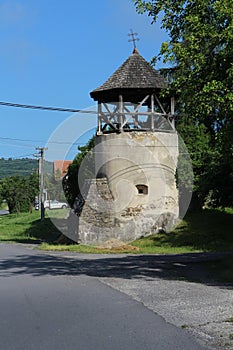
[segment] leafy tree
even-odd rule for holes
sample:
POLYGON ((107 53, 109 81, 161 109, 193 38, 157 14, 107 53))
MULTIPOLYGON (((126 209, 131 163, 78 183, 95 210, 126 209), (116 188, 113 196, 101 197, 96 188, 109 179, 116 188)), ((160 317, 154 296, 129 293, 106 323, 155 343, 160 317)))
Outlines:
POLYGON ((199 197, 204 198, 208 190, 213 196, 215 201, 220 205, 233 205, 233 199, 230 189, 233 185, 233 152, 231 142, 233 131, 233 94, 232 90, 233 80, 233 9, 231 0, 155 0, 149 1, 133 0, 139 13, 146 13, 152 18, 152 23, 161 18, 161 27, 166 30, 169 35, 169 40, 163 43, 159 54, 153 60, 154 64, 159 58, 170 65, 169 73, 172 77, 171 88, 177 92, 178 98, 178 117, 181 121, 184 140, 189 148, 196 147, 195 154, 191 153, 195 174, 195 184, 199 197), (190 131, 194 136, 197 129, 206 135, 204 144, 194 137, 190 137, 190 131), (208 152, 202 158, 196 154, 204 154, 204 150, 208 152))
POLYGON ((65 195, 64 195, 62 183, 61 178, 62 178, 61 173, 59 170, 57 170, 55 175, 53 174, 47 174, 45 178, 45 187, 47 191, 48 200, 49 199, 55 199, 60 201, 64 201, 65 199, 65 195))
POLYGON ((232 30, 233 22, 233 15, 232 2, 228 0, 155 0, 150 2, 138 0, 134 0, 138 11, 141 13, 147 11, 155 22, 158 18, 159 14, 162 15, 162 26, 169 34, 170 40, 163 43, 157 59, 163 58, 164 62, 169 62, 173 68, 173 86, 179 94, 183 112, 184 111, 194 118, 196 116, 199 121, 201 116, 206 124, 214 129, 219 125, 221 127, 228 114, 233 111, 233 103, 232 82, 233 68, 232 64, 233 56, 233 34, 232 30))
POLYGON ((75 199, 79 193, 84 183, 85 179, 93 178, 94 170, 94 159, 93 150, 95 143, 95 137, 92 137, 85 146, 79 146, 78 148, 79 152, 72 162, 69 166, 68 171, 66 175, 63 179, 63 187, 66 198, 70 206, 72 207, 75 199), (82 177, 79 177, 79 170, 82 162, 85 157, 85 164, 83 169, 82 167, 82 177))
POLYGON ((8 205, 9 212, 11 213, 16 212, 20 212, 20 204, 22 192, 22 184, 21 184, 19 176, 10 176, 12 177, 5 178, 1 180, 0 187, 1 195, 6 201, 8 205))
POLYGON ((183 191, 186 189, 190 191, 192 189, 193 193, 191 207, 193 209, 200 209, 204 203, 206 198, 211 190, 209 176, 215 167, 215 160, 218 156, 218 152, 212 149, 210 142, 210 137, 204 124, 193 123, 189 118, 182 118, 177 124, 177 129, 182 139, 179 142, 180 146, 178 162, 179 185, 182 184, 179 189, 181 202, 182 202, 183 191), (192 166, 193 174, 190 168, 190 158, 192 161, 192 166), (185 140, 186 147, 183 147, 183 140, 185 140), (191 181, 193 181, 193 189, 191 185, 191 181))
POLYGON ((26 190, 27 197, 27 201, 29 206, 30 212, 32 212, 33 204, 34 206, 35 197, 38 196, 39 192, 39 176, 37 172, 33 172, 29 177, 25 177, 24 180, 26 184, 27 192, 26 190))
POLYGON ((22 211, 28 211, 28 210, 32 211, 32 207, 34 202, 35 197, 39 191, 39 185, 38 176, 35 172, 28 177, 11 176, 3 179, 0 182, 0 197, 6 200, 10 214, 15 212, 18 213, 22 211))

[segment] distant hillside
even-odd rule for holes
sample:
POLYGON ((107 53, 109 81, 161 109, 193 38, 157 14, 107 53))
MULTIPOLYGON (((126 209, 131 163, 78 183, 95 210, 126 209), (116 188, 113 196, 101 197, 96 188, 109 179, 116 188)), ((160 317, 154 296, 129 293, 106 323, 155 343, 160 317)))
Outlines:
MULTIPOLYGON (((17 159, 13 159, 9 158, 9 159, 0 158, 0 179, 11 176, 16 175, 23 176, 27 176, 38 169, 38 160, 36 159, 27 158, 17 159)), ((45 165, 45 173, 52 173, 53 167, 53 163, 51 162, 47 162, 46 160, 45 165)))

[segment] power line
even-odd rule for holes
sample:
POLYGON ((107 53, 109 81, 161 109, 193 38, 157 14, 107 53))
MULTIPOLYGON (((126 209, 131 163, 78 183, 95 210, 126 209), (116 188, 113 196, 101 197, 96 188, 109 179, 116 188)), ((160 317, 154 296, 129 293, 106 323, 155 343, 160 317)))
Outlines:
MULTIPOLYGON (((97 115, 99 111, 91 110, 76 109, 70 108, 57 107, 47 106, 43 106, 33 105, 23 104, 8 102, 0 101, 0 106, 12 107, 19 108, 28 109, 53 111, 66 112, 78 113, 95 114, 97 115)), ((134 116, 133 115, 135 114, 135 111, 129 111, 125 113, 125 114, 134 116)), ((141 112, 137 111, 136 115, 145 115, 145 112, 141 112)), ((168 115, 165 113, 154 113, 156 114, 160 114, 166 116, 168 115)), ((108 115, 109 113, 107 110, 104 114, 108 115)))
POLYGON ((11 143, 7 142, 9 143, 4 143, 0 142, 1 145, 4 146, 10 147, 25 148, 23 149, 27 148, 30 149, 35 147, 35 145, 25 145, 21 144, 11 143))
POLYGON ((42 142, 42 140, 38 140, 24 139, 15 138, 5 137, 0 137, 1 140, 6 140, 17 141, 32 142, 42 142))
MULTIPOLYGON (((41 140, 23 139, 16 138, 4 137, 0 137, 0 140, 12 141, 25 142, 41 143, 45 143, 45 140, 41 140)), ((83 143, 75 142, 75 143, 59 141, 47 141, 49 145, 50 144, 56 144, 73 145, 86 145, 86 143, 82 142, 83 143)), ((25 147, 28 147, 28 145, 25 145, 25 147)), ((32 147, 34 147, 34 145, 29 146, 32 147)), ((13 142, 12 145, 15 145, 13 142)))
MULTIPOLYGON (((79 143, 75 142, 73 143, 69 142, 57 141, 49 141, 48 140, 47 145, 54 144, 68 145, 75 146, 79 146, 84 145, 84 146, 88 143, 79 143)), ((1 139, 5 140, 9 140, 25 142, 32 142, 36 143, 39 142, 43 143, 45 141, 41 140, 36 140, 18 139, 12 138, 0 137, 0 141, 1 139)), ((177 148, 177 145, 171 145, 167 146, 163 145, 156 145, 156 148, 177 148)), ((179 152, 179 154, 200 154, 204 152, 200 151, 198 152, 179 152)), ((120 147, 124 147, 124 145, 115 144, 111 144, 111 146, 120 147)), ((144 146, 135 144, 133 147, 138 147, 142 148, 144 146)), ((35 146, 33 145, 29 148, 34 148, 35 146)), ((148 146, 148 148, 155 147, 153 146, 148 146)), ((30 146, 20 146, 23 147, 28 147, 30 146)), ((96 152, 99 153, 103 153, 101 152, 96 152)), ((14 145, 13 143, 12 145, 14 145)))
POLYGON ((14 103, 10 102, 6 102, 0 101, 0 105, 10 107, 20 108, 29 109, 47 110, 50 111, 69 112, 75 113, 79 112, 86 113, 92 113, 90 114, 97 113, 97 112, 85 110, 79 109, 67 108, 57 107, 45 106, 31 105, 14 103))
MULTIPOLYGON (((85 145, 88 143, 81 143, 77 142, 71 143, 73 142, 53 141, 48 141, 47 144, 48 145, 52 144, 67 145, 79 146, 80 145, 85 145)), ((33 143, 40 142, 45 142, 41 140, 34 140, 20 139, 10 138, 0 137, 0 141, 1 139, 5 139, 15 141, 15 140, 23 142, 35 142, 33 143)), ((157 145, 156 147, 176 148, 177 146, 178 145, 163 146, 165 145, 157 145)), ((124 145, 115 144, 111 144, 111 146, 124 147, 124 145)), ((143 146, 135 144, 133 147, 143 147, 143 146)), ((154 147, 152 146, 147 146, 150 147, 154 147)), ((30 146, 33 147, 35 146, 30 146)), ((26 145, 25 147, 27 147, 26 145)))

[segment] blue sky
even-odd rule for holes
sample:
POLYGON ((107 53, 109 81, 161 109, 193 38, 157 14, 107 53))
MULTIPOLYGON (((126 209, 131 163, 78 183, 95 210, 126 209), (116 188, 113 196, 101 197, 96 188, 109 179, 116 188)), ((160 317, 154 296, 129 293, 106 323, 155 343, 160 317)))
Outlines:
MULTIPOLYGON (((60 1, 56 0, 0 0, 0 87, 0 101, 13 102, 17 103, 81 109, 85 109, 95 105, 89 95, 91 91, 101 84, 126 60, 131 53, 133 48, 132 43, 128 42, 128 34, 131 28, 139 34, 140 40, 137 44, 140 54, 149 61, 153 55, 158 53, 161 43, 166 40, 166 34, 161 31, 158 24, 150 24, 151 20, 145 15, 140 15, 136 13, 135 7, 131 0, 91 0, 87 1, 73 0, 60 1)), ((77 142, 84 142, 88 139, 90 125, 96 123, 94 115, 88 116, 83 114, 75 116, 70 113, 53 112, 19 109, 0 106, 0 157, 7 157, 17 158, 35 153, 35 146, 45 146, 48 139, 59 140, 65 143, 75 143, 66 158, 72 159, 77 151, 77 142), (67 121, 71 119, 78 129, 77 138, 74 130, 69 134, 72 128, 67 121), (66 135, 63 140, 63 124, 66 135), (83 137, 79 136, 84 133, 83 137)))

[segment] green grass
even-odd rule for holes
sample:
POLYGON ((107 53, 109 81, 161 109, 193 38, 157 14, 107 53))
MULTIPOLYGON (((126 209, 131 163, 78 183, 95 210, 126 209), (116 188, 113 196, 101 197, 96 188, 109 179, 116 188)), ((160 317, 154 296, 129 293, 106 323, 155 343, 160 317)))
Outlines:
MULTIPOLYGON (((186 216, 186 217, 174 231, 168 234, 156 234, 145 238, 139 239, 131 243, 132 246, 140 248, 138 251, 130 251, 126 250, 121 252, 126 252, 144 254, 174 254, 194 252, 213 251, 233 251, 233 234, 232 230, 233 226, 233 209, 227 208, 223 210, 206 210, 202 212, 192 213, 186 216)), ((100 251, 93 247, 78 245, 63 245, 43 244, 42 248, 48 250, 62 250, 88 253, 101 253, 100 251)), ((111 250, 102 250, 101 252, 107 253, 115 253, 111 250)))
POLYGON ((148 253, 180 253, 191 252, 214 251, 233 251, 233 209, 227 208, 223 210, 207 210, 187 215, 183 221, 179 224, 173 232, 166 234, 157 234, 133 242, 133 244, 141 248, 148 253))
MULTIPOLYGON (((50 251, 66 251, 79 253, 92 254, 108 254, 131 253, 129 254, 136 252, 129 249, 116 250, 104 249, 99 249, 93 246, 84 245, 66 244, 58 244, 42 243, 39 249, 50 251)), ((137 253, 143 253, 138 251, 137 251, 137 253)))
MULTIPOLYGON (((173 254, 208 251, 233 251, 233 209, 227 208, 223 210, 206 210, 202 212, 189 214, 185 218, 174 231, 168 234, 156 234, 145 238, 139 239, 130 244, 134 247, 138 247, 137 251, 129 249, 120 250, 98 249, 92 246, 72 244, 60 244, 58 239, 61 234, 51 221, 48 215, 56 220, 62 220, 68 211, 56 210, 47 213, 43 221, 40 220, 40 212, 34 210, 32 214, 26 213, 22 213, 18 215, 14 214, 4 216, 0 216, 0 241, 5 242, 32 243, 44 241, 39 247, 40 249, 49 250, 68 251, 80 253, 115 253, 158 254, 173 254)), ((233 283, 233 256, 231 255, 223 259, 208 263, 211 273, 215 279, 225 282, 233 283)))
POLYGON ((40 218, 40 213, 37 211, 33 211, 31 214, 27 213, 13 214, 4 216, 0 216, 0 241, 5 242, 28 243, 34 243, 42 240, 53 241, 57 238, 60 233, 47 217, 41 223, 40 218))
MULTIPOLYGON (((140 248, 136 251, 130 251, 131 253, 150 254, 173 254, 193 252, 212 251, 233 251, 233 209, 227 208, 223 210, 206 210, 202 212, 192 213, 186 216, 185 218, 174 231, 168 234, 156 234, 145 238, 139 239, 131 243, 132 246, 140 248)), ((65 250, 81 252, 100 253, 100 250, 93 247, 73 244, 54 244, 60 233, 50 220, 49 216, 54 219, 63 219, 67 213, 67 210, 52 210, 47 213, 44 221, 40 222, 40 213, 36 210, 32 214, 22 213, 18 215, 14 214, 0 217, 0 241, 7 241, 16 242, 42 240, 51 243, 42 245, 42 249, 59 250, 65 250)), ((113 251, 103 250, 104 253, 109 252, 113 253, 113 251)))
POLYGON ((69 208, 65 209, 58 209, 46 210, 46 216, 52 219, 64 219, 66 217, 70 210, 69 208))
MULTIPOLYGON (((142 253, 147 254, 179 254, 191 252, 199 252, 203 250, 196 248, 191 245, 177 245, 173 243, 173 239, 170 235, 173 235, 173 234, 169 234, 169 236, 166 234, 156 234, 146 238, 142 238, 132 242, 132 245, 138 247, 142 253)), ((174 237, 176 235, 175 232, 174 237)))

